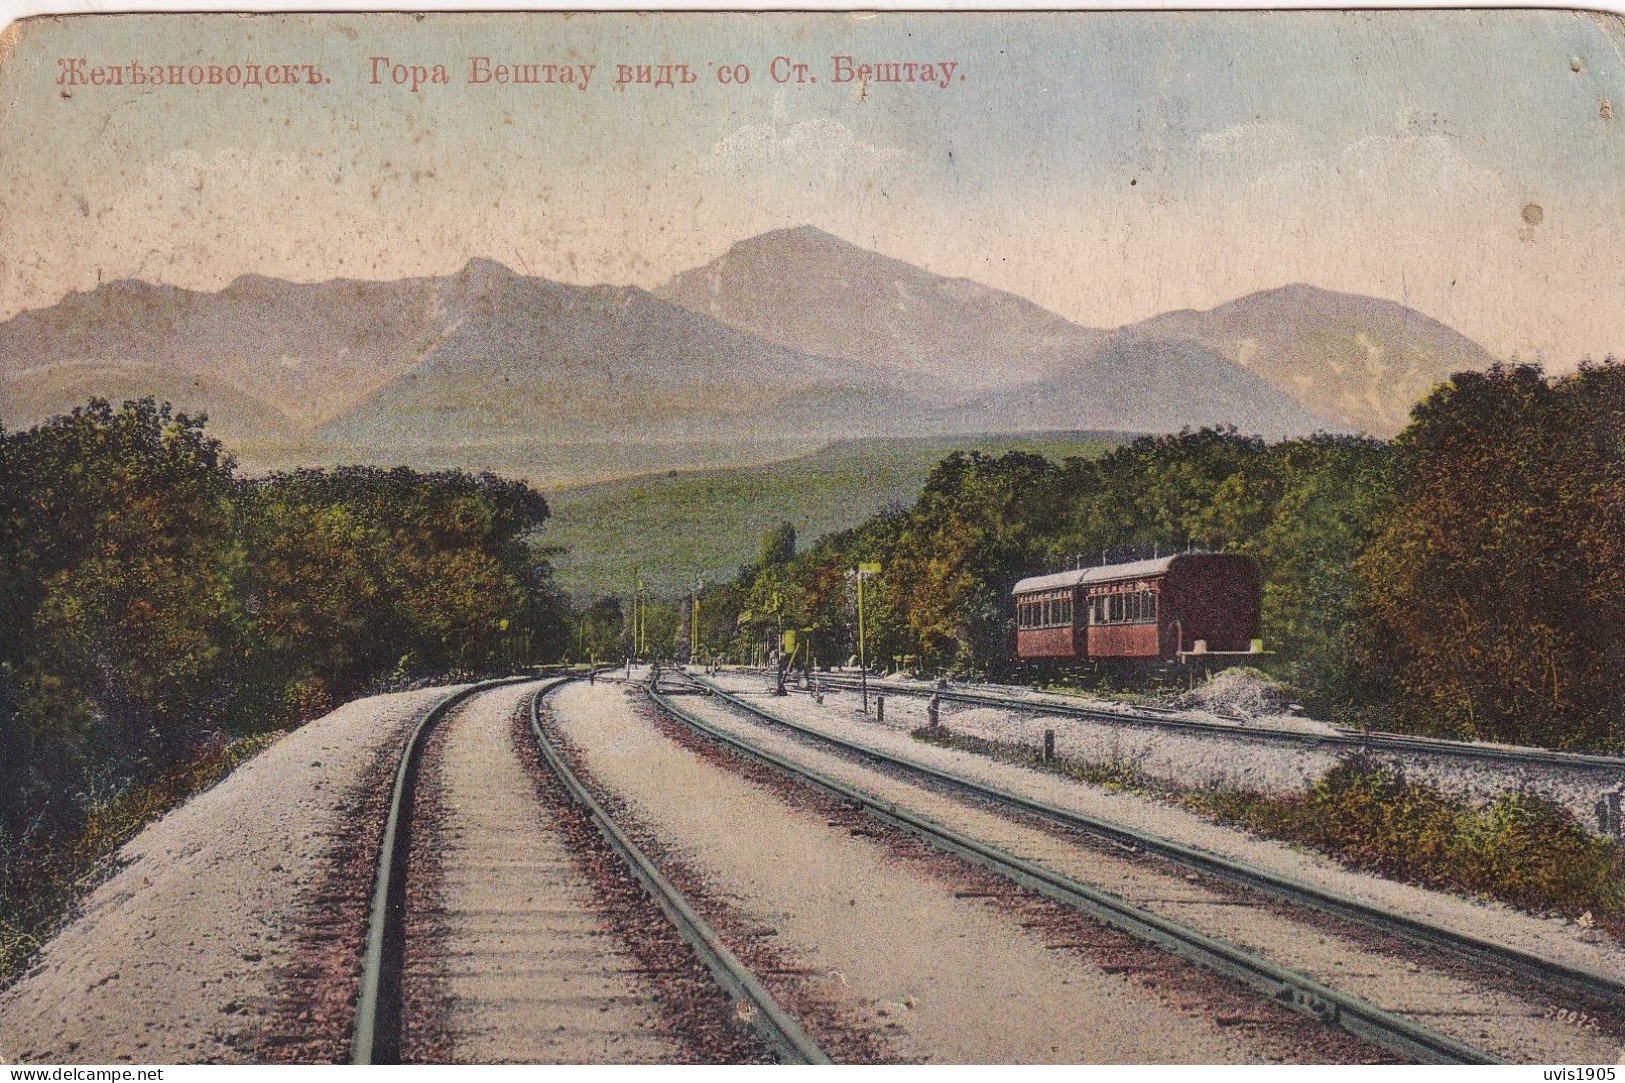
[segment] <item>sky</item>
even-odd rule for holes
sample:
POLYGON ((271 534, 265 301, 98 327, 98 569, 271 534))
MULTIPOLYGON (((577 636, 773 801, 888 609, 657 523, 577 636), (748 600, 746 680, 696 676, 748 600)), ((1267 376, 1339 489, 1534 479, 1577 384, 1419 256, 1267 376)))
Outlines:
POLYGON ((1298 282, 1401 301, 1453 326, 1500 356, 1544 360, 1554 372, 1625 349, 1625 32, 1618 16, 1551 11, 1029 14, 87 16, 16 23, 0 46, 0 319, 120 277, 214 291, 246 272, 306 281, 446 274, 477 256, 560 281, 655 286, 760 231, 806 223, 931 270, 1014 291, 1087 326, 1113 327, 1175 308, 1208 308, 1253 291, 1298 282), (59 85, 62 57, 99 65, 316 64, 328 81, 317 87, 59 85), (472 56, 502 63, 596 65, 588 88, 468 83, 472 56), (834 59, 956 64, 947 83, 835 82, 834 59), (684 63, 698 76, 690 86, 617 85, 617 65, 684 63), (395 85, 392 67, 445 65, 449 85, 395 85), (773 80, 775 56, 806 64, 807 82, 773 80), (749 83, 718 81, 745 65, 749 83))

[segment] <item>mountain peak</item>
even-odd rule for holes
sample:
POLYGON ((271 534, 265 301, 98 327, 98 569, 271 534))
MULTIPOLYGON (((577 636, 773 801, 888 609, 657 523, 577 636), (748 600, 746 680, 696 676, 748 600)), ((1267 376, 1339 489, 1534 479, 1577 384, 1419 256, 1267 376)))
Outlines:
POLYGON ((471 257, 457 273, 455 277, 464 278, 516 278, 521 276, 503 263, 484 257, 471 257))
POLYGON ((255 273, 244 273, 235 278, 220 292, 231 294, 261 291, 274 286, 288 284, 282 280, 255 273))
POLYGON ((682 272, 654 291, 658 297, 801 353, 839 359, 966 389, 1014 383, 1039 376, 1059 360, 1098 338, 1100 333, 1076 325, 1024 298, 962 278, 950 278, 860 246, 811 224, 767 231, 741 241, 706 266, 682 272))
POLYGON ((875 255, 830 232, 809 224, 769 230, 735 243, 731 250, 752 250, 788 246, 802 248, 815 248, 875 255))
POLYGON ((1426 314, 1392 300, 1332 290, 1300 282, 1255 292, 1203 311, 1181 310, 1156 316, 1118 332, 1126 337, 1165 342, 1193 342, 1270 381, 1307 407, 1350 427, 1387 437, 1405 426, 1413 404, 1456 371, 1485 369, 1495 360, 1476 343, 1426 314))

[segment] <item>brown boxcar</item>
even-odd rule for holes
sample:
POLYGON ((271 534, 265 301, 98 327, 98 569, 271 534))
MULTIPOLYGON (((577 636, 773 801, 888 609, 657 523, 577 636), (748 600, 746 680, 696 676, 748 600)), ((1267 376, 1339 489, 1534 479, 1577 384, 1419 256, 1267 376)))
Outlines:
POLYGON ((1016 654, 1023 660, 1093 660, 1116 659, 1168 661, 1190 652, 1229 653, 1250 651, 1259 634, 1261 584, 1256 564, 1249 558, 1232 554, 1184 553, 1158 559, 1087 568, 1024 579, 1012 590, 1016 608, 1016 654))

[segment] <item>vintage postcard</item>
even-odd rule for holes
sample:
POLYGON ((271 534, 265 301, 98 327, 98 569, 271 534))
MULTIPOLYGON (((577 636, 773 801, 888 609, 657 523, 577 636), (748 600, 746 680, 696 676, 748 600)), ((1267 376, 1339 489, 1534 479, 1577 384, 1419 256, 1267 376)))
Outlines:
POLYGON ((1625 27, 1616 14, 1561 10, 1224 12, 161 14, 23 18, 0 32, 0 1062, 36 1068, 259 1064, 1018 1064, 1542 1064, 1546 1079, 1612 1080, 1625 1051, 1625 27))

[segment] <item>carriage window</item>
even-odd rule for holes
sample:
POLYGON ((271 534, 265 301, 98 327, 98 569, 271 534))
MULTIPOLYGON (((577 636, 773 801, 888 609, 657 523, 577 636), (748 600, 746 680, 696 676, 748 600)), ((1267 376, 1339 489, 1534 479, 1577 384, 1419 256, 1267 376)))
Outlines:
POLYGON ((1124 618, 1124 596, 1120 594, 1116 594, 1109 597, 1109 620, 1113 622, 1121 622, 1124 618))

